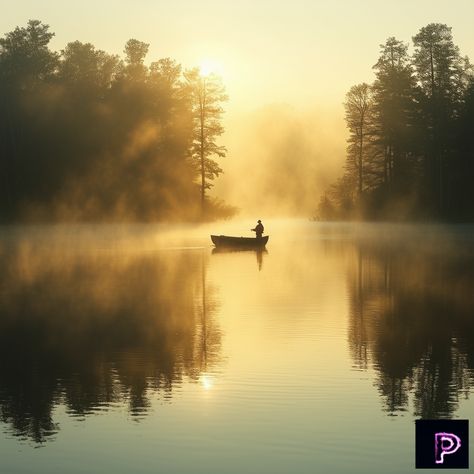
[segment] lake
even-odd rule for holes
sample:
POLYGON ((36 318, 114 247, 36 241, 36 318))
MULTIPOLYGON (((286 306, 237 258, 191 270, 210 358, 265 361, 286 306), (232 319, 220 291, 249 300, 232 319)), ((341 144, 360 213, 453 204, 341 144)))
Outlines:
POLYGON ((220 223, 209 226, 109 225, 2 226, 0 232, 0 471, 6 473, 306 473, 414 473, 414 420, 420 418, 474 418, 474 226, 319 223, 300 220, 279 220, 264 222, 270 238, 266 251, 215 252, 210 244, 209 233, 247 235, 254 221, 220 223))

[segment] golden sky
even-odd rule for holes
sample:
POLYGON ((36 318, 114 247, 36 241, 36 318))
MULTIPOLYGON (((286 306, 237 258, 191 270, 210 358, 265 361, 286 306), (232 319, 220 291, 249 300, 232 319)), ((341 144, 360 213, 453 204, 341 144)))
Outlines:
POLYGON ((2 7, 0 19, 0 33, 4 33, 32 18, 40 19, 49 24, 56 35, 51 46, 60 50, 67 42, 77 40, 88 41, 109 52, 121 53, 124 44, 131 36, 151 44, 148 60, 169 56, 189 66, 208 60, 220 66, 231 98, 230 108, 247 108, 270 102, 288 102, 294 104, 324 103, 338 108, 348 88, 354 83, 372 79, 371 66, 376 62, 379 44, 392 35, 407 41, 423 26, 430 22, 442 22, 452 26, 456 42, 464 53, 474 58, 474 35, 472 31, 474 4, 473 0, 399 0, 392 2, 369 0, 199 0, 175 0, 171 1, 149 0, 84 0, 80 1, 48 0, 18 0, 2 7))

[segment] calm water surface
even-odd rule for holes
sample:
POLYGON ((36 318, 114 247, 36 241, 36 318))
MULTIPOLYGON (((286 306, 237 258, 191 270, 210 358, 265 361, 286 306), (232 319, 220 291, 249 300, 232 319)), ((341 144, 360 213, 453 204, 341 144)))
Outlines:
POLYGON ((474 418, 474 228, 470 226, 414 226, 327 224, 298 221, 265 222, 271 236, 267 251, 215 252, 210 245, 209 232, 244 234, 253 222, 167 230, 164 226, 80 226, 0 227, 0 472, 5 473, 311 473, 320 472, 349 473, 414 472, 414 419, 419 418, 474 418))

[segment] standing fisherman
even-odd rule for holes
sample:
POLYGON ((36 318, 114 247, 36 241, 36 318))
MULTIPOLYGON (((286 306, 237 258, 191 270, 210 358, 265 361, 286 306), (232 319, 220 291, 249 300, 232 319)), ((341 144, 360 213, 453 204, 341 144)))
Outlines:
POLYGON ((256 221, 258 222, 255 228, 254 228, 250 230, 256 232, 256 236, 258 239, 262 237, 264 231, 264 227, 260 220, 256 221))

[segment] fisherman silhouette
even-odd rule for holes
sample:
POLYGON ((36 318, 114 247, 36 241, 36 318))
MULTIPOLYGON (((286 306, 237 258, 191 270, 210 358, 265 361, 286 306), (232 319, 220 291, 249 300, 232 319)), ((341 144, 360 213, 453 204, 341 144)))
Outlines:
POLYGON ((256 221, 258 222, 256 227, 250 230, 256 232, 256 236, 258 239, 262 238, 263 233, 264 231, 264 227, 260 220, 256 221))

